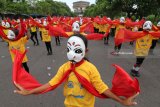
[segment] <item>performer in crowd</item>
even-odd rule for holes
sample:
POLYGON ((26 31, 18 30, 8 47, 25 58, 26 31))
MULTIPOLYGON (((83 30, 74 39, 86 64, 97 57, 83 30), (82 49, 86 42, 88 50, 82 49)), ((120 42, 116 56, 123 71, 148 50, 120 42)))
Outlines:
MULTIPOLYGON (((125 25, 125 19, 126 18, 122 17, 120 19, 120 24, 116 25, 116 26, 115 39, 117 35, 117 32, 121 29, 126 28, 125 25)), ((120 45, 114 47, 114 52, 110 53, 113 55, 118 55, 121 48, 122 44, 118 44, 120 45)))
POLYGON ((94 107, 95 101, 95 96, 102 98, 104 98, 107 96, 123 105, 129 106, 137 104, 137 103, 133 101, 139 93, 132 93, 132 96, 131 96, 127 98, 123 98, 119 97, 112 92, 109 88, 102 80, 98 70, 97 69, 92 63, 84 59, 88 43, 87 39, 82 35, 78 34, 75 34, 69 38, 67 44, 67 56, 69 61, 63 64, 59 69, 56 75, 48 82, 47 83, 36 88, 30 89, 32 90, 27 90, 15 81, 14 83, 18 89, 13 92, 18 93, 24 95, 28 95, 33 94, 40 93, 52 87, 55 89, 57 87, 63 82, 65 82, 64 86, 64 90, 65 102, 64 100, 65 107, 94 107))
MULTIPOLYGON (((52 55, 52 50, 51 41, 51 37, 49 33, 47 32, 49 31, 44 28, 41 28, 42 36, 42 41, 45 42, 46 48, 48 53, 46 54, 48 55, 52 55)), ((45 20, 43 23, 44 26, 47 26, 47 22, 45 20)))
POLYGON ((37 27, 33 25, 31 25, 30 28, 31 36, 31 40, 32 40, 34 45, 39 45, 39 43, 37 35, 37 27), (35 37, 36 41, 34 39, 35 37))
MULTIPOLYGON (((153 52, 156 46, 157 42, 159 38, 153 38, 151 47, 150 48, 149 53, 150 55, 154 55, 154 53, 153 52)), ((156 30, 159 31, 160 31, 160 21, 159 23, 158 21, 156 30)))
MULTIPOLYGON (((25 47, 25 45, 30 37, 30 31, 28 30, 26 34, 27 35, 21 35, 24 36, 19 39, 20 40, 15 40, 16 36, 18 35, 21 28, 21 24, 17 25, 20 27, 17 29, 8 30, 7 33, 6 33, 9 40, 4 39, 7 43, 8 41, 9 47, 9 51, 11 56, 12 62, 14 62, 15 54, 10 50, 15 49, 16 49, 20 51, 22 53, 26 50, 25 47)), ((27 56, 25 54, 25 57, 23 59, 22 65, 27 72, 29 73, 29 68, 27 64, 28 60, 27 56)))

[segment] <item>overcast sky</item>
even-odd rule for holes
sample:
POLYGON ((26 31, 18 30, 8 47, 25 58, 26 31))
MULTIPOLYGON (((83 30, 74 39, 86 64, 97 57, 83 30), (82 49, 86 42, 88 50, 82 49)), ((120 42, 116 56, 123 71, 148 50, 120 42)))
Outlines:
POLYGON ((87 1, 91 3, 89 4, 95 4, 95 0, 55 0, 53 1, 59 1, 64 2, 71 8, 72 12, 73 10, 72 6, 73 8, 73 2, 80 1, 87 1))

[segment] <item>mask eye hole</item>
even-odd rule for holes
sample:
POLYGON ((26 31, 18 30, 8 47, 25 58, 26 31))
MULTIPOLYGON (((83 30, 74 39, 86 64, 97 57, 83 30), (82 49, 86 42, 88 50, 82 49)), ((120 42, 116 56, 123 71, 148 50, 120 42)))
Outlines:
POLYGON ((77 29, 80 27, 76 26, 77 29))
POLYGON ((147 25, 146 23, 144 27, 147 27, 147 25))
POLYGON ((67 54, 70 50, 69 47, 68 49, 67 47, 67 54))
POLYGON ((75 52, 76 53, 80 54, 81 52, 82 54, 82 50, 80 49, 76 49, 75 52))

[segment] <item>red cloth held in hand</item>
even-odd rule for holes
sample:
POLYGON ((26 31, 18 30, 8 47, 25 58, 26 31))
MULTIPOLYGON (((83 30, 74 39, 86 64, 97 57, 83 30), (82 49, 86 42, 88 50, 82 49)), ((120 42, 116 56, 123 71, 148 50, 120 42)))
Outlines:
MULTIPOLYGON (((136 79, 133 80, 126 72, 126 71, 122 69, 122 68, 117 65, 114 65, 114 66, 116 69, 116 71, 113 78, 112 83, 113 87, 112 85, 111 91, 118 96, 130 97, 131 96, 140 91, 138 80, 136 79)), ((34 89, 35 88, 41 86, 41 85, 34 77, 29 74, 23 69, 21 65, 22 61, 23 58, 26 53, 26 51, 22 54, 17 50, 12 50, 13 53, 16 54, 15 61, 14 59, 13 72, 13 82, 15 82, 20 85, 24 88, 28 90, 34 89)), ((108 97, 102 94, 99 94, 98 92, 87 79, 82 76, 76 72, 74 67, 78 66, 81 64, 83 64, 83 61, 80 62, 80 63, 74 66, 73 67, 72 63, 70 69, 68 69, 59 82, 55 85, 40 93, 44 93, 47 92, 56 88, 65 81, 66 81, 68 77, 71 72, 74 72, 76 76, 79 81, 85 88, 89 92, 95 96, 101 98, 106 98, 108 97)))

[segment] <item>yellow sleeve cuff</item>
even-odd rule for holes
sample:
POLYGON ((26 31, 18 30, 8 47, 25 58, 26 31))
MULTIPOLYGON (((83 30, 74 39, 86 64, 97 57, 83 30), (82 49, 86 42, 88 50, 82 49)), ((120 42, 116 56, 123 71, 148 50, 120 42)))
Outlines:
POLYGON ((108 89, 110 88, 106 85, 105 86, 104 85, 100 91, 99 90, 99 94, 105 93, 104 92, 108 89))

